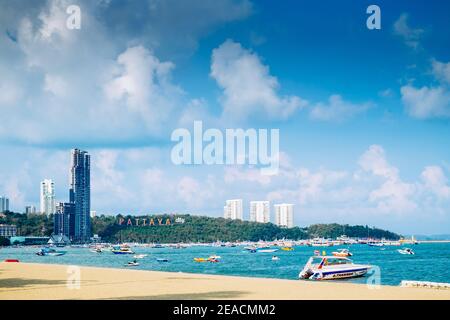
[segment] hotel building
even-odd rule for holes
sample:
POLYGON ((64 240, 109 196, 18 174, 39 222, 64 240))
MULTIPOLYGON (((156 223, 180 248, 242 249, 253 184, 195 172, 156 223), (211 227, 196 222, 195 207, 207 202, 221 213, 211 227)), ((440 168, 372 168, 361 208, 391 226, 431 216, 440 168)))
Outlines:
POLYGON ((285 204, 278 204, 274 205, 275 211, 275 224, 278 226, 283 227, 290 228, 294 227, 293 216, 293 209, 294 205, 292 204, 287 204, 283 203, 285 204))
POLYGON ((40 213, 49 215, 55 213, 55 192, 54 183, 53 181, 49 179, 45 179, 45 180, 41 182, 40 195, 40 213))
POLYGON ((89 240, 91 236, 90 204, 90 156, 86 151, 82 151, 78 149, 73 149, 72 152, 69 198, 69 202, 75 204, 74 240, 80 242, 85 242, 89 240))
POLYGON ((250 204, 250 221, 255 222, 263 223, 267 223, 270 222, 270 202, 268 201, 251 201, 250 204))
POLYGON ((243 220, 243 203, 242 199, 234 199, 232 200, 228 200, 226 201, 226 205, 224 207, 224 218, 226 219, 239 220, 243 220))
POLYGON ((9 210, 9 199, 6 197, 0 197, 0 213, 8 212, 9 210))

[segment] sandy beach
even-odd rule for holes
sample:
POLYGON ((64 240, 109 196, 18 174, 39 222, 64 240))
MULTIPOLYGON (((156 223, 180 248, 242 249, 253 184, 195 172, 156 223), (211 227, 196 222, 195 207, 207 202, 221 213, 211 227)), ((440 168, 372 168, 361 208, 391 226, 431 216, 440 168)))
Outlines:
POLYGON ((417 299, 450 299, 450 290, 407 288, 391 286, 383 286, 379 289, 370 289, 367 285, 345 283, 327 282, 311 282, 291 280, 268 279, 224 276, 132 270, 86 267, 79 267, 80 282, 71 277, 71 269, 63 265, 16 263, 10 263, 0 262, 0 299, 143 299, 262 299, 417 299))

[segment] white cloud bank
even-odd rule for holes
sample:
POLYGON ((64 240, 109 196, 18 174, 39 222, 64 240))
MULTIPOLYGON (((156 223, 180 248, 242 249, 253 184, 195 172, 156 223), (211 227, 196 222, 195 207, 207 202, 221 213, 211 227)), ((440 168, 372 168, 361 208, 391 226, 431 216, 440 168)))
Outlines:
POLYGON ((268 66, 263 64, 260 58, 256 53, 244 48, 238 43, 231 40, 227 40, 217 48, 213 50, 211 68, 211 77, 216 80, 218 84, 223 90, 223 95, 220 99, 224 109, 224 116, 236 119, 247 119, 250 115, 257 116, 262 112, 268 119, 285 119, 291 115, 297 110, 304 107, 308 104, 307 101, 297 96, 282 96, 277 93, 279 86, 277 78, 271 75, 268 66))

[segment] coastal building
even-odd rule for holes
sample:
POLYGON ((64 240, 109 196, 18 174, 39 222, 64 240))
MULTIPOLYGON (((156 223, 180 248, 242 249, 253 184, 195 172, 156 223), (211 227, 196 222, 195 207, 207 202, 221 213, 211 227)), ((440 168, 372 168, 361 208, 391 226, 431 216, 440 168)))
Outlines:
POLYGON ((293 215, 294 209, 294 205, 292 204, 288 204, 284 203, 282 204, 278 204, 274 205, 275 211, 275 224, 278 226, 283 227, 290 228, 294 227, 293 215))
POLYGON ((53 234, 55 235, 64 236, 72 240, 75 236, 75 203, 59 203, 56 207, 56 212, 54 216, 54 227, 53 234))
POLYGON ((26 206, 25 208, 25 212, 27 215, 30 214, 36 214, 36 207, 34 206, 26 206))
POLYGON ((250 221, 255 222, 263 223, 267 223, 270 222, 270 202, 268 201, 251 201, 250 204, 250 221))
POLYGON ((75 242, 87 242, 91 236, 90 205, 90 156, 86 151, 82 151, 78 149, 73 149, 72 152, 71 163, 70 188, 69 193, 70 203, 74 203, 75 206, 74 237, 75 242))
POLYGON ((9 210, 9 199, 6 197, 2 197, 4 196, 0 197, 0 213, 8 212, 9 210))
POLYGON ((55 213, 55 193, 54 182, 50 179, 46 179, 41 182, 40 191, 40 213, 49 215, 55 213))
POLYGON ((0 224, 0 236, 3 237, 12 237, 16 236, 17 232, 17 228, 16 225, 12 225, 0 224))
POLYGON ((91 209, 90 213, 90 217, 93 218, 95 218, 97 214, 97 212, 96 211, 92 211, 91 209))
POLYGON ((49 237, 29 236, 14 236, 10 238, 10 243, 13 245, 44 245, 48 243, 49 237))
POLYGON ((231 199, 233 200, 228 200, 226 201, 226 205, 224 207, 224 218, 226 219, 239 220, 243 220, 243 203, 242 199, 231 199))

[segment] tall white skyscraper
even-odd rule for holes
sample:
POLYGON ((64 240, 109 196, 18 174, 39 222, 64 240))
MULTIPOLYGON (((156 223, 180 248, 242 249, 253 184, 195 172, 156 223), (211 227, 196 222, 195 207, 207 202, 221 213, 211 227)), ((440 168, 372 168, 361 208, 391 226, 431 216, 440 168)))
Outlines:
POLYGON ((278 204, 274 205, 275 211, 275 223, 277 226, 290 228, 294 227, 293 216, 293 211, 294 205, 292 204, 288 204, 284 203, 282 204, 278 204))
POLYGON ((251 201, 250 204, 250 221, 255 222, 263 223, 267 223, 270 222, 270 202, 268 201, 251 201))
POLYGON ((47 179, 41 182, 40 199, 40 212, 43 214, 54 214, 56 210, 55 195, 55 190, 53 181, 49 179, 47 179))
POLYGON ((228 200, 226 201, 226 205, 224 207, 224 218, 226 219, 239 220, 243 220, 243 203, 242 199, 234 199, 232 200, 228 200))

